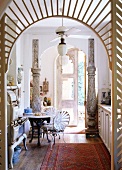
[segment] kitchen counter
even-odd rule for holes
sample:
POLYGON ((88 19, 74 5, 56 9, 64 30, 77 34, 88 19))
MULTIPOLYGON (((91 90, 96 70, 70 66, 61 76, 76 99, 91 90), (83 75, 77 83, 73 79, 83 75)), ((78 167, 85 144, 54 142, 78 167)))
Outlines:
POLYGON ((102 108, 108 112, 111 112, 111 105, 99 104, 97 105, 102 108))

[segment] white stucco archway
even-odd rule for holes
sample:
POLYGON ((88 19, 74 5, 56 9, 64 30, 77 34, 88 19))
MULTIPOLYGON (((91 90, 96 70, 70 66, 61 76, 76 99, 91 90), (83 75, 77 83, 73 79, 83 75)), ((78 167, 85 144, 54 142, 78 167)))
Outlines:
MULTIPOLYGON (((78 21, 85 24, 93 30, 99 37, 103 43, 107 53, 109 61, 110 67, 113 71, 112 86, 113 95, 112 100, 113 105, 112 106, 112 118, 113 131, 112 138, 113 142, 112 149, 112 168, 118 169, 122 166, 121 154, 121 124, 118 122, 122 120, 117 120, 117 116, 121 113, 121 109, 122 109, 120 104, 121 100, 121 92, 122 88, 120 84, 121 80, 121 60, 122 56, 121 49, 122 51, 121 42, 122 41, 121 32, 121 8, 122 2, 119 0, 113 1, 115 0, 108 1, 105 3, 111 6, 110 10, 102 16, 100 16, 106 5, 100 10, 97 16, 101 18, 98 24, 94 22, 95 17, 89 25, 87 21, 92 17, 95 12, 95 8, 89 13, 89 9, 93 3, 88 4, 84 13, 83 8, 85 1, 87 4, 87 0, 85 0, 83 4, 80 3, 82 1, 76 1, 74 5, 74 10, 70 11, 71 4, 69 2, 65 7, 65 1, 62 1, 63 9, 62 14, 59 14, 58 9, 59 5, 59 1, 56 1, 56 6, 52 6, 54 5, 51 0, 49 6, 47 6, 47 0, 43 5, 38 3, 37 0, 39 16, 36 12, 34 6, 32 6, 32 16, 27 12, 33 22, 29 23, 25 15, 23 16, 24 22, 20 19, 17 13, 13 14, 18 21, 20 25, 16 24, 16 22, 5 11, 1 18, 0 23, 0 41, 1 45, 0 50, 0 74, 1 72, 0 80, 1 84, 0 85, 0 91, 1 89, 0 96, 1 102, 0 111, 1 117, 0 115, 1 121, 0 125, 1 137, 1 153, 2 157, 1 160, 0 165, 2 169, 7 169, 7 160, 6 162, 7 154, 6 150, 7 144, 7 131, 6 126, 7 128, 6 115, 6 93, 5 95, 6 87, 6 78, 5 73, 7 70, 7 66, 9 62, 10 53, 17 39, 21 34, 25 30, 35 22, 50 17, 67 17, 78 21), (107 24, 111 24, 110 25, 109 29, 101 33, 106 24, 101 28, 99 27, 109 14, 113 18, 109 20, 107 24), (11 24, 7 22, 7 19, 16 27, 19 29, 16 31, 10 26, 11 24), (13 29, 14 35, 10 33, 9 29, 11 30, 13 29), (82 18, 79 14, 83 13, 82 18), (89 18, 85 20, 86 15, 89 18), (109 42, 105 43, 107 39, 109 42), (117 133, 117 129, 120 129, 118 132, 117 133), (118 91, 117 87, 120 89, 118 91), (42 9, 43 6, 43 11, 42 9), (6 28, 6 33, 5 31, 6 28)), ((10 3, 10 9, 8 5, 7 10, 15 11, 10 3)), ((19 10, 19 14, 24 15, 23 10, 19 10)), ((2 8, 7 7, 7 3, 4 3, 2 7, 2 8)), ((17 9, 18 7, 15 1, 12 1, 17 9)), ((97 1, 97 5, 100 6, 100 1, 97 1)), ((92 1, 96 3, 96 0, 92 1)), ((29 9, 28 5, 26 9, 29 9)), ((7 0, 3 2, 8 2, 7 0)), ((19 7, 22 9, 24 8, 19 7)))

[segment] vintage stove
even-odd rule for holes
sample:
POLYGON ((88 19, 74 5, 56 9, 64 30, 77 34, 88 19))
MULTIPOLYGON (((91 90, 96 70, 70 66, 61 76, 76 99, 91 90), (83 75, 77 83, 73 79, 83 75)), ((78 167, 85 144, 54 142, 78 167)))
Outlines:
POLYGON ((26 144, 27 134, 25 134, 29 131, 30 125, 29 120, 25 117, 20 116, 19 102, 18 102, 16 90, 18 89, 14 88, 16 89, 8 89, 7 92, 7 102, 8 100, 7 109, 7 116, 8 132, 8 144, 9 152, 8 150, 9 158, 8 162, 9 164, 9 168, 13 168, 13 160, 14 148, 18 145, 23 141, 25 149, 26 151, 27 149, 26 144))

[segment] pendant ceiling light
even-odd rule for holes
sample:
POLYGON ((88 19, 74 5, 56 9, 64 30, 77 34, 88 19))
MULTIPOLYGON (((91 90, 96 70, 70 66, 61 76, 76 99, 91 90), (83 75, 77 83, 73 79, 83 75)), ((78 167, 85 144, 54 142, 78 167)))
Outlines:
POLYGON ((61 57, 62 63, 61 61, 62 65, 67 65, 69 61, 69 56, 65 54, 67 54, 67 46, 65 42, 65 40, 62 36, 61 41, 58 46, 57 49, 58 47, 58 52, 61 57))
POLYGON ((65 42, 64 43, 64 38, 61 38, 61 42, 59 44, 57 48, 58 48, 58 52, 60 56, 62 56, 66 55, 67 51, 67 46, 65 42))

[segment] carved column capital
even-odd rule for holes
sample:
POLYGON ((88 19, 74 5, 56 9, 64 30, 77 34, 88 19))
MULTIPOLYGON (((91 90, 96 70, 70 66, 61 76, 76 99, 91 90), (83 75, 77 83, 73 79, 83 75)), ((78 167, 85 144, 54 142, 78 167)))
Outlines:
POLYGON ((40 76, 41 69, 39 68, 32 68, 31 70, 33 74, 33 76, 37 75, 38 76, 39 75, 40 76))

